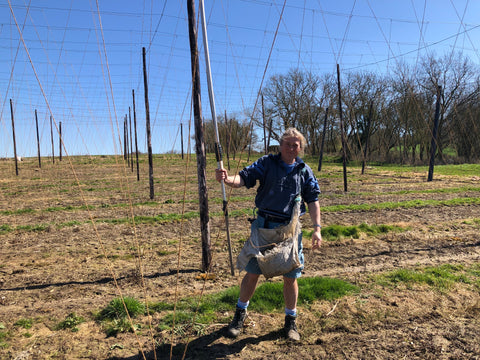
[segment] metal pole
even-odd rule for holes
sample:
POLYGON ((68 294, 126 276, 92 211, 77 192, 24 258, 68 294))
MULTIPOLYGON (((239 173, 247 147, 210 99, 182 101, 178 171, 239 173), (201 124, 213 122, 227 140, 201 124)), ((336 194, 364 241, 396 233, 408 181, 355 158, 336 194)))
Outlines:
MULTIPOLYGON (((222 151, 220 143, 217 120, 216 115, 214 94, 213 89, 209 55, 207 33, 205 15, 203 0, 199 0, 199 8, 203 34, 203 41, 205 56, 207 77, 208 89, 212 118, 215 130, 215 134, 216 140, 215 145, 215 149, 217 164, 219 169, 223 168, 222 151)), ((223 210, 225 218, 226 229, 231 271, 231 275, 235 275, 231 245, 229 228, 228 205, 226 194, 224 181, 222 180, 221 185, 223 200, 223 210)))

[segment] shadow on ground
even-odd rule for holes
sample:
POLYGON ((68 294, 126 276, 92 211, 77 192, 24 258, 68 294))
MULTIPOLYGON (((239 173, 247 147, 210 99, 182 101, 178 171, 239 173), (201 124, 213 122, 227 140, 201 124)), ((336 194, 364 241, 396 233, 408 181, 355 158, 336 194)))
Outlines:
MULTIPOLYGON (((264 335, 258 337, 254 336, 245 337, 238 340, 225 339, 225 342, 215 342, 219 339, 224 337, 226 332, 226 327, 219 330, 191 341, 188 344, 186 354, 185 352, 185 343, 177 344, 172 348, 170 344, 165 344, 156 349, 156 358, 153 351, 144 354, 146 359, 156 359, 160 360, 171 359, 194 359, 196 360, 225 359, 227 356, 240 353, 247 345, 253 345, 258 344, 264 341, 273 341, 283 337, 283 332, 279 330, 272 331, 264 335)), ((137 355, 128 357, 112 357, 107 360, 136 360, 145 359, 141 353, 137 355)))

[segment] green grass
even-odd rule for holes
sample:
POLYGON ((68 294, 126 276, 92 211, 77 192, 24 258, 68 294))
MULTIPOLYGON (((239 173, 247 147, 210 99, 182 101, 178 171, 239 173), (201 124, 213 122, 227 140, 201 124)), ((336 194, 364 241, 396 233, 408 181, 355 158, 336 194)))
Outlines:
POLYGON ((55 226, 59 229, 67 227, 78 226, 83 224, 84 223, 76 220, 71 220, 73 221, 70 221, 58 224, 55 226))
POLYGON ((476 205, 480 204, 480 197, 463 197, 447 200, 416 200, 392 202, 388 202, 369 204, 334 205, 330 206, 321 207, 322 212, 356 211, 390 210, 401 208, 405 209, 412 208, 419 208, 433 206, 451 206, 472 205, 476 205))
POLYGON ((5 234, 14 230, 12 228, 10 225, 6 224, 2 224, 1 226, 0 224, 0 235, 5 234))
MULTIPOLYGON (((299 290, 298 305, 307 307, 317 300, 325 300, 330 301, 358 291, 357 287, 347 282, 338 279, 314 277, 315 278, 299 278, 298 281, 299 290)), ((276 312, 283 311, 284 307, 283 290, 283 282, 266 282, 257 288, 251 302, 250 308, 255 311, 262 312, 276 312)))
POLYGON ((30 208, 23 208, 25 209, 9 210, 1 211, 0 214, 5 215, 18 215, 27 214, 35 212, 35 210, 30 208))
POLYGON ((461 283, 472 284, 476 282, 478 283, 478 277, 480 273, 478 264, 474 267, 472 271, 466 271, 462 265, 457 265, 446 264, 436 267, 429 267, 417 269, 401 269, 378 276, 378 283, 384 286, 400 286, 398 285, 403 284, 410 288, 416 284, 425 284, 434 288, 442 291, 451 289, 455 283, 461 283))
POLYGON ((123 318, 127 317, 127 310, 129 315, 133 318, 141 314, 145 313, 145 307, 143 303, 132 297, 127 297, 122 298, 118 297, 112 300, 105 308, 101 310, 97 317, 98 320, 110 320, 118 318, 123 318))
POLYGON ((38 224, 36 225, 20 225, 15 228, 16 230, 30 232, 41 232, 46 230, 50 226, 47 224, 38 224))
MULTIPOLYGON (((197 298, 185 298, 177 302, 175 315, 173 313, 174 305, 163 302, 151 304, 149 308, 151 312, 167 312, 162 318, 159 325, 162 330, 168 329, 172 329, 175 320, 175 326, 174 331, 178 331, 188 323, 193 321, 195 316, 195 324, 208 324, 217 321, 222 321, 219 314, 234 310, 239 294, 239 287, 233 287, 216 294, 204 296, 200 305, 197 298)), ((298 299, 298 305, 308 307, 315 301, 322 300, 330 301, 358 291, 357 287, 347 282, 341 280, 329 278, 320 278, 300 278, 298 281, 300 295, 298 299)), ((284 306, 283 291, 283 282, 266 282, 258 286, 252 299, 250 304, 249 309, 253 311, 266 313, 283 311, 284 306)))
POLYGON ((103 309, 96 315, 96 319, 101 322, 106 332, 107 336, 115 336, 119 333, 138 330, 140 325, 132 324, 128 318, 127 313, 132 319, 140 315, 145 314, 145 305, 133 297, 125 297, 123 299, 119 297, 114 299, 103 309))
POLYGON ((439 165, 435 166, 434 173, 443 175, 456 176, 478 176, 480 173, 480 164, 460 164, 458 165, 439 165))
POLYGON ((9 347, 8 343, 6 341, 10 338, 11 334, 10 332, 5 330, 5 325, 2 323, 0 323, 0 349, 4 349, 9 347))
MULTIPOLYGON (((458 164, 453 165, 435 165, 434 173, 438 175, 457 176, 477 176, 480 172, 480 164, 458 164)), ((368 172, 376 172, 386 170, 399 174, 407 172, 414 172, 419 173, 424 172, 426 177, 428 173, 428 166, 411 166, 374 162, 368 162, 368 165, 373 168, 366 171, 368 172)), ((321 177, 332 169, 337 170, 341 173, 341 158, 332 156, 324 156, 322 164, 322 170, 321 177)), ((305 155, 303 159, 311 168, 316 170, 318 167, 318 156, 305 155)), ((347 166, 347 170, 352 169, 359 170, 361 167, 361 161, 350 161, 347 166)))
MULTIPOLYGON (((398 232, 406 230, 398 226, 386 225, 370 225, 363 223, 359 225, 346 226, 338 225, 333 225, 327 226, 322 228, 322 238, 327 241, 332 241, 344 238, 353 238, 358 239, 362 232, 370 236, 374 236, 379 234, 383 234, 394 231, 398 232)), ((312 236, 313 230, 305 232, 310 237, 312 236)))
POLYGON ((25 329, 29 329, 31 328, 33 324, 33 320, 31 319, 22 318, 15 322, 14 325, 15 326, 21 327, 25 329))

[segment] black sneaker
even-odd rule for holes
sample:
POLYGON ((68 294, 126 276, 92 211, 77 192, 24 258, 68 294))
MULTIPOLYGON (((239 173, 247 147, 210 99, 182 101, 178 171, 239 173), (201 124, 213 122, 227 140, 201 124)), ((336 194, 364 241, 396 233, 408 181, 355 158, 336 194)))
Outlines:
POLYGON ((227 336, 234 338, 238 337, 243 327, 245 319, 246 319, 247 313, 246 309, 242 309, 237 306, 235 314, 232 321, 229 325, 227 331, 227 336))
POLYGON ((299 341, 300 339, 300 335, 298 332, 296 324, 296 316, 289 315, 285 315, 285 324, 284 329, 286 338, 289 340, 295 341, 299 341))

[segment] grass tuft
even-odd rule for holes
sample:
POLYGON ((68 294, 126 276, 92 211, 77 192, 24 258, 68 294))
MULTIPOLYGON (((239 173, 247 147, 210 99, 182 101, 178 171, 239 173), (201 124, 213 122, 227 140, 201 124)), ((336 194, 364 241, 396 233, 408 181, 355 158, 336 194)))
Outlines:
POLYGON ((105 308, 100 311, 96 317, 103 325, 107 336, 116 336, 117 334, 136 330, 140 328, 140 326, 130 322, 127 315, 127 310, 130 318, 134 318, 141 314, 145 314, 145 305, 133 297, 124 297, 123 299, 119 297, 112 300, 105 308))
POLYGON ((127 310, 129 315, 133 318, 141 314, 145 314, 145 307, 143 303, 132 297, 124 297, 122 302, 122 297, 117 297, 110 302, 104 309, 102 309, 98 315, 98 320, 109 320, 125 318, 127 317, 127 310))

